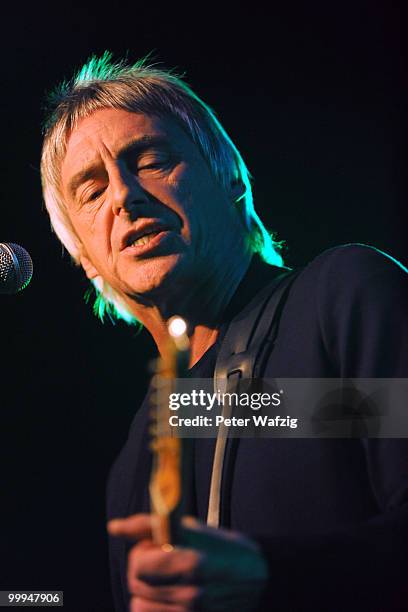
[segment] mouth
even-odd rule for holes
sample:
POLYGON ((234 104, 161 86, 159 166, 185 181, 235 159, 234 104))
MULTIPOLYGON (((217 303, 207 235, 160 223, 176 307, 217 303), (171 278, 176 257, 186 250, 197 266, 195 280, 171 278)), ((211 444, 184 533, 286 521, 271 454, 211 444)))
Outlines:
POLYGON ((152 239, 156 237, 160 233, 162 232, 159 231, 152 231, 152 232, 145 234, 141 237, 134 240, 131 240, 129 244, 126 246, 131 247, 136 247, 143 246, 151 242, 152 239))
POLYGON ((165 225, 160 222, 154 221, 150 221, 142 224, 138 227, 126 233, 123 237, 121 243, 121 250, 135 246, 142 246, 146 244, 161 232, 168 229, 165 225))
POLYGON ((169 228, 160 223, 147 223, 140 227, 127 233, 123 238, 121 248, 122 251, 126 251, 131 254, 136 255, 143 254, 155 248, 172 233, 169 228))

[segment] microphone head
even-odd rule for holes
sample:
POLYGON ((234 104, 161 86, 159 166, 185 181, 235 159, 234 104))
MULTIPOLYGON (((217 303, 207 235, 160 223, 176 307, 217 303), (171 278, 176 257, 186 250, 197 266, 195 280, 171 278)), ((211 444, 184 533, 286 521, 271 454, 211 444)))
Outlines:
POLYGON ((12 243, 0 243, 0 294, 14 294, 24 289, 30 282, 33 272, 33 265, 32 260, 28 252, 22 246, 12 243))

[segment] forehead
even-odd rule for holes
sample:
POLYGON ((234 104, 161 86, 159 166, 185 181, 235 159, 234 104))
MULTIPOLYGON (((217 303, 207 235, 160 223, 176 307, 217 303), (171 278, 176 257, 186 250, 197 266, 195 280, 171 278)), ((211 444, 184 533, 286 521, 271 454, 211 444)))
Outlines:
POLYGON ((75 128, 68 137, 66 152, 61 168, 61 177, 63 185, 75 174, 91 164, 102 162, 108 158, 118 159, 122 152, 139 140, 141 144, 158 141, 162 141, 170 147, 187 152, 191 154, 198 153, 197 148, 177 122, 169 117, 163 118, 117 109, 101 109, 87 117, 80 120, 75 128))

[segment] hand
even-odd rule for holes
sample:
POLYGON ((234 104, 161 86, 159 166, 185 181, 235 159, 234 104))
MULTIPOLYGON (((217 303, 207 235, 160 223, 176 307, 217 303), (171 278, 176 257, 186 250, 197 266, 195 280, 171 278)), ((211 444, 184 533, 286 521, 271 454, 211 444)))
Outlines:
POLYGON ((114 519, 107 524, 110 535, 126 537, 138 542, 130 551, 128 559, 128 588, 131 595, 131 612, 183 612, 195 610, 212 611, 255 611, 267 579, 267 569, 266 564, 256 544, 241 534, 227 530, 211 528, 189 517, 183 518, 181 534, 183 546, 177 546, 170 550, 165 550, 152 542, 152 527, 153 515, 139 514, 123 519, 114 519))

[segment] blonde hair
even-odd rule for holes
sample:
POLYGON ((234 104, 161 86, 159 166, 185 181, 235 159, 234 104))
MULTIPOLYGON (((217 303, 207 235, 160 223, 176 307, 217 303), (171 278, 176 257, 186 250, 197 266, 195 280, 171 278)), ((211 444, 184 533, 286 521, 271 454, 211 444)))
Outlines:
MULTIPOLYGON (((267 231, 254 208, 249 172, 239 152, 211 109, 195 94, 182 78, 170 70, 159 69, 144 58, 130 66, 123 60, 112 62, 112 53, 106 52, 100 57, 92 56, 71 80, 62 82, 49 97, 50 109, 44 128, 44 139, 41 163, 41 172, 44 200, 50 217, 52 228, 75 262, 80 265, 81 242, 72 225, 60 187, 60 168, 65 156, 68 136, 80 120, 100 109, 112 108, 161 117, 170 116, 177 121, 197 146, 219 183, 227 189, 235 180, 244 185, 244 193, 236 202, 244 217, 252 250, 259 253, 266 262, 279 266, 283 264, 282 259, 277 250, 280 246, 267 231)), ((99 277, 92 281, 96 294, 94 312, 103 320, 105 315, 123 319, 129 323, 137 322, 120 296, 103 278, 99 277)))

